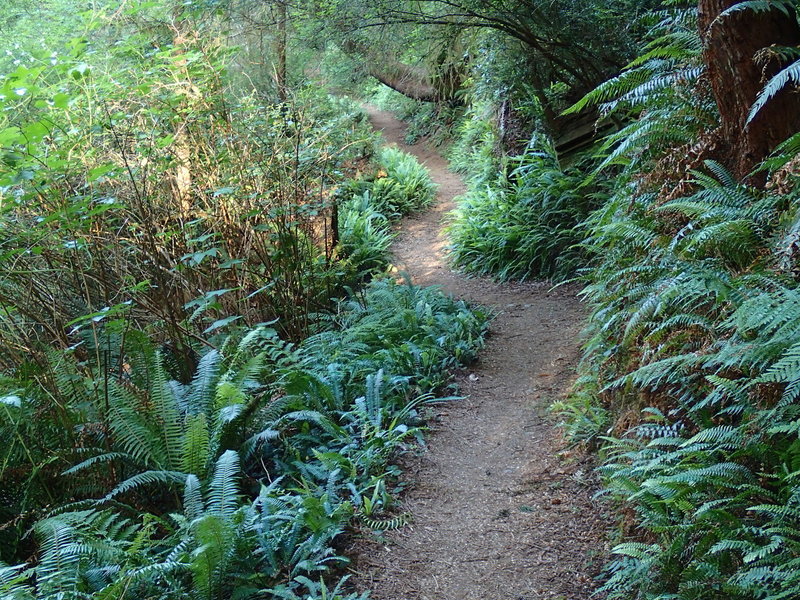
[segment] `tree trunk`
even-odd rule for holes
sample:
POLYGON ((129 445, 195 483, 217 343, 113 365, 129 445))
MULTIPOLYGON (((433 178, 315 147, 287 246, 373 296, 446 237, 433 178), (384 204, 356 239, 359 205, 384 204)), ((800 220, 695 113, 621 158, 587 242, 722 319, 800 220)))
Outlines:
POLYGON ((738 0, 699 0, 699 24, 704 45, 703 56, 712 90, 721 115, 721 133, 727 150, 730 154, 730 166, 737 177, 743 179, 781 142, 800 129, 800 95, 790 88, 785 89, 769 102, 751 122, 747 123, 751 108, 767 80, 782 67, 777 58, 761 60, 768 55, 762 51, 771 46, 797 46, 800 42, 800 28, 793 13, 789 16, 777 9, 761 12, 742 10, 720 18, 721 12, 741 2, 738 0))
POLYGON ((287 72, 287 23, 288 19, 286 3, 281 0, 278 5, 278 15, 277 22, 278 32, 276 46, 277 61, 275 77, 279 98, 281 102, 286 102, 288 95, 287 72))
POLYGON ((367 65, 367 73, 385 85, 410 98, 423 102, 436 102, 443 99, 432 85, 425 80, 425 76, 417 70, 399 62, 389 63, 385 60, 380 66, 372 61, 367 65))
POLYGON ((356 55, 362 58, 367 73, 385 85, 402 94, 412 99, 424 102, 435 102, 449 99, 446 94, 437 89, 424 69, 417 68, 381 55, 364 44, 353 40, 347 40, 339 46, 345 53, 356 55))

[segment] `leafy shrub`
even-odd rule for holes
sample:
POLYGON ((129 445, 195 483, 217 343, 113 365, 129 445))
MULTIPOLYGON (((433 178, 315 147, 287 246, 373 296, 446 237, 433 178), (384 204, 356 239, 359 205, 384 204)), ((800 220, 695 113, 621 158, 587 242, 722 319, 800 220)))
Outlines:
MULTIPOLYGON (((796 266, 797 179, 786 172, 769 174, 774 184, 765 191, 737 181, 723 167, 690 151, 714 124, 713 110, 697 87, 699 42, 693 27, 694 13, 682 12, 660 23, 669 27, 625 73, 596 90, 586 101, 604 101, 606 110, 645 110, 641 117, 608 138, 602 170, 614 166, 617 177, 615 195, 588 219, 586 248, 594 258, 584 293, 593 306, 578 398, 563 412, 572 414, 568 426, 585 439, 603 438, 604 474, 610 492, 629 512, 602 590, 612 598, 729 599, 793 598, 800 595, 797 495, 798 446, 797 427, 797 350, 800 339, 796 266)), ((780 169, 793 157, 789 153, 768 163, 780 169)), ((794 152, 790 143, 781 151, 794 152)))
POLYGON ((594 304, 587 376, 599 379, 598 394, 615 418, 645 422, 627 431, 622 420, 604 447, 610 458, 602 470, 612 491, 636 510, 639 526, 650 532, 645 541, 629 540, 616 548, 606 589, 614 597, 627 597, 634 592, 654 595, 671 593, 680 598, 745 598, 794 596, 800 588, 790 573, 797 558, 791 511, 796 457, 794 348, 797 343, 796 284, 778 270, 773 240, 781 235, 787 217, 794 214, 794 196, 760 192, 735 182, 718 164, 707 165, 715 177, 697 174, 695 194, 665 202, 649 195, 617 199, 592 219, 592 243, 599 260, 586 293, 594 304))
POLYGON ((472 105, 467 116, 458 127, 453 144, 449 147, 447 155, 452 169, 467 176, 473 187, 480 188, 495 180, 498 172, 503 168, 503 160, 498 156, 497 149, 499 140, 495 125, 488 115, 490 107, 485 105, 481 106, 472 105))
POLYGON ((585 177, 578 168, 561 169, 552 149, 544 142, 534 143, 522 157, 507 160, 514 167, 509 174, 494 182, 475 185, 460 201, 449 230, 451 241, 451 255, 454 265, 470 273, 495 276, 501 279, 549 278, 561 281, 573 275, 585 258, 579 246, 581 231, 578 226, 587 216, 597 201, 590 188, 583 185, 585 177))
POLYGON ((355 195, 341 203, 339 208, 340 230, 340 249, 346 260, 348 269, 352 274, 352 278, 363 281, 375 275, 385 272, 389 264, 389 249, 394 237, 391 228, 391 219, 374 207, 372 196, 369 190, 365 190, 361 195, 355 195))
POLYGON ((358 598, 320 582, 346 561, 333 550, 334 540, 354 518, 379 527, 398 520, 381 519, 392 507, 392 482, 398 471, 390 459, 420 434, 421 409, 447 381, 446 369, 473 358, 482 341, 486 316, 431 290, 379 280, 341 306, 328 328, 295 345, 281 340, 273 329, 260 327, 204 356, 190 386, 167 380, 160 358, 145 338, 139 338, 141 350, 122 371, 92 375, 66 357, 53 367, 64 404, 52 405, 50 390, 33 385, 4 391, 2 431, 20 442, 0 472, 5 492, 15 498, 16 518, 2 526, 4 560, 17 564, 26 557, 16 537, 34 520, 39 551, 36 563, 0 569, 0 589, 7 598, 47 598, 78 594, 87 598, 186 597, 358 598), (18 418, 36 412, 37 419, 18 418))
POLYGON ((337 577, 346 560, 336 551, 337 539, 350 524, 381 529, 405 522, 394 511, 395 455, 422 436, 423 408, 448 386, 447 370, 473 358, 482 341, 486 316, 436 292, 382 281, 352 293, 347 289, 384 269, 392 219, 433 200, 435 189, 425 169, 409 156, 392 149, 380 153, 381 174, 337 196, 373 154, 375 138, 360 107, 306 87, 290 101, 272 104, 263 95, 234 96, 243 82, 227 76, 232 51, 190 18, 193 4, 181 15, 158 3, 135 4, 113 14, 114 47, 102 61, 94 51, 97 41, 76 41, 72 54, 26 55, 23 64, 0 79, 0 231, 0 436, 7 441, 0 467, 0 596, 4 598, 362 598, 337 577))
POLYGON ((345 198, 349 196, 368 197, 372 209, 393 220, 430 205, 436 197, 436 187, 430 177, 428 169, 419 163, 414 156, 392 147, 385 147, 378 152, 377 159, 378 171, 349 182, 341 193, 345 198))
MULTIPOLYGON (((147 54, 148 70, 137 64, 114 64, 114 77, 88 66, 82 53, 22 66, 0 80, 0 118, 1 138, 0 195, 2 199, 0 261, 1 341, 9 350, 0 360, 5 369, 43 361, 44 348, 93 344, 107 322, 126 320, 135 328, 149 327, 180 356, 185 379, 190 374, 197 340, 222 331, 233 322, 251 326, 280 317, 282 331, 297 339, 307 333, 308 313, 329 306, 329 298, 338 293, 333 257, 332 190, 372 148, 373 139, 361 111, 319 95, 280 106, 262 104, 252 97, 234 103, 225 97, 223 76, 227 50, 213 43, 204 43, 168 44, 147 54)), ((136 35, 115 51, 122 54, 136 51, 147 41, 136 35)))

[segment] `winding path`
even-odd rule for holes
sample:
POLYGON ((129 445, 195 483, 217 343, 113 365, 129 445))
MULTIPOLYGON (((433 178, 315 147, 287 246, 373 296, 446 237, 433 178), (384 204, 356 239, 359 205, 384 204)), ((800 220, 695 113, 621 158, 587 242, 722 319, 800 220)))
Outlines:
POLYGON ((501 284, 485 279, 467 278, 448 269, 442 225, 447 213, 454 208, 453 198, 466 190, 460 177, 448 170, 447 162, 428 146, 403 144, 405 125, 389 114, 369 108, 370 120, 387 141, 415 155, 428 166, 439 187, 439 201, 432 209, 404 221, 393 251, 398 269, 409 273, 416 284, 439 286, 455 296, 490 307, 497 315, 479 362, 458 381, 466 400, 446 406, 432 424, 427 450, 404 461, 406 489, 402 497, 402 509, 412 514, 413 524, 375 539, 365 538, 355 542, 354 580, 359 589, 372 589, 375 600, 587 600, 594 589, 594 574, 606 556, 602 538, 607 526, 591 498, 595 490, 590 468, 580 456, 563 451, 563 445, 545 410, 551 401, 568 390, 579 354, 578 334, 585 315, 573 288, 553 290, 545 283, 501 284))

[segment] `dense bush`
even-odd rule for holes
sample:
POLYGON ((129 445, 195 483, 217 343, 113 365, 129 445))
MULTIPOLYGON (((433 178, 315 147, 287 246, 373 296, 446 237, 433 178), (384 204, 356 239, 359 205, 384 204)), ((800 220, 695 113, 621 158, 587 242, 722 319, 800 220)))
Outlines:
POLYGON ((398 470, 388 465, 393 455, 420 434, 420 411, 447 382, 447 369, 472 359, 480 345, 486 318, 436 292, 381 280, 341 305, 328 327, 296 346, 281 340, 274 330, 263 326, 206 353, 189 385, 169 380, 162 356, 138 333, 130 362, 119 371, 89 372, 70 354, 53 357, 52 380, 3 392, 1 432, 13 441, 2 472, 8 517, 2 532, 2 560, 18 565, 31 549, 32 537, 23 535, 31 525, 40 551, 36 563, 0 569, 0 591, 4 597, 169 598, 198 597, 344 598, 341 592, 329 591, 319 578, 347 561, 332 548, 336 538, 355 517, 367 527, 386 528, 402 523, 401 516, 391 513, 393 482, 398 470), (58 387, 63 403, 54 406, 51 387, 58 387))
POLYGON ((378 170, 348 182, 340 195, 361 197, 368 196, 373 209, 383 214, 388 218, 395 219, 430 205, 435 198, 436 188, 427 169, 418 162, 414 156, 392 147, 385 147, 379 151, 376 160, 378 170))
POLYGON ((687 599, 790 599, 800 596, 800 513, 797 508, 798 438, 798 349, 800 342, 799 292, 796 275, 797 177, 793 167, 782 167, 793 157, 791 144, 773 161, 767 189, 737 181, 717 163, 703 159, 703 148, 717 119, 703 87, 693 11, 682 11, 661 22, 657 38, 627 71, 589 95, 584 103, 601 102, 607 112, 642 114, 608 139, 601 169, 615 175, 615 195, 589 218, 586 246, 594 258, 586 274, 586 296, 593 308, 578 394, 564 412, 571 430, 580 440, 602 445, 607 488, 626 516, 604 588, 611 598, 687 599))
POLYGON ((636 509, 638 526, 651 533, 618 546, 607 589, 624 598, 635 589, 655 598, 670 592, 680 598, 736 598, 791 597, 799 593, 796 579, 788 576, 796 559, 797 522, 792 507, 797 446, 795 388, 798 375, 795 355, 798 342, 797 286, 792 276, 779 267, 783 240, 795 225, 795 195, 758 192, 733 182, 722 169, 710 164, 717 177, 698 176, 696 194, 662 203, 654 196, 618 197, 593 223, 591 242, 601 259, 586 292, 594 307, 586 368, 599 383, 599 394, 617 422, 605 448, 610 458, 603 469, 612 491, 636 509), (624 424, 641 420, 645 423, 626 432, 624 424))
POLYGON ((562 280, 574 275, 585 259, 585 253, 579 245, 583 235, 579 226, 599 200, 591 184, 585 185, 585 174, 577 167, 562 169, 551 147, 544 140, 534 139, 524 155, 507 160, 509 174, 502 173, 495 181, 474 182, 469 192, 459 200, 449 231, 451 239, 451 255, 454 265, 469 273, 495 276, 501 279, 518 279, 543 278, 562 280))
MULTIPOLYGON (((0 301, 4 317, 0 323, 0 340, 9 351, 1 356, 4 369, 41 360, 43 347, 96 346, 101 322, 123 319, 139 328, 152 325, 161 342, 169 343, 189 373, 196 341, 233 323, 253 325, 280 317, 281 330, 296 339, 308 331, 308 313, 324 308, 337 290, 331 198, 333 189, 372 149, 372 136, 358 108, 315 94, 290 105, 268 105, 248 97, 235 104, 225 97, 223 80, 226 48, 187 43, 150 52, 147 71, 134 62, 125 69, 115 62, 113 75, 93 70, 82 56, 39 61, 35 66, 21 66, 2 79, 0 192, 3 196, 0 301)), ((124 55, 145 42, 135 37, 116 50, 124 55)))

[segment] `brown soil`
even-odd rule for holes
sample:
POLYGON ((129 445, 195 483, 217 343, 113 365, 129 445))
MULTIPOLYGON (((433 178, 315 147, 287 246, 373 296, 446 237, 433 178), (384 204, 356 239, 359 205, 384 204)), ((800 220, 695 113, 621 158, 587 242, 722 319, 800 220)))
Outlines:
POLYGON ((418 284, 437 285, 457 297, 491 308, 496 314, 483 356, 457 381, 466 399, 446 406, 432 422, 427 448, 404 462, 406 490, 401 499, 401 510, 413 515, 410 526, 378 536, 366 534, 352 544, 356 588, 371 591, 376 600, 483 600, 588 599, 596 587, 594 578, 607 553, 604 540, 607 524, 592 497, 596 490, 591 467, 580 454, 564 451, 564 444, 546 411, 551 402, 566 392, 573 378, 579 353, 578 334, 586 313, 576 297, 576 287, 552 289, 547 283, 501 284, 485 279, 465 277, 448 269, 442 226, 447 213, 454 208, 453 198, 466 190, 460 177, 449 171, 446 160, 424 144, 409 146, 403 143, 405 125, 387 113, 368 108, 371 121, 388 141, 417 156, 428 166, 439 187, 439 203, 430 210, 404 221, 394 248, 395 264, 418 284))

